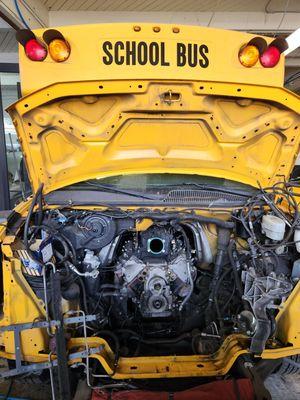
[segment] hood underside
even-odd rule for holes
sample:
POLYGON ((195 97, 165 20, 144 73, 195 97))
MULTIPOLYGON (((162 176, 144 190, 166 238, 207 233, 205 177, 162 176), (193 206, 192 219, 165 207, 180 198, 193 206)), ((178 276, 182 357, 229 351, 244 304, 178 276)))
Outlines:
POLYGON ((17 129, 34 191, 43 181, 45 194, 82 180, 125 174, 162 172, 171 173, 188 173, 226 178, 255 186, 268 186, 284 176, 288 177, 298 154, 300 126, 298 113, 299 99, 284 90, 243 85, 187 82, 163 82, 111 81, 100 85, 96 82, 74 83, 54 85, 28 96, 9 108, 9 112, 17 129))

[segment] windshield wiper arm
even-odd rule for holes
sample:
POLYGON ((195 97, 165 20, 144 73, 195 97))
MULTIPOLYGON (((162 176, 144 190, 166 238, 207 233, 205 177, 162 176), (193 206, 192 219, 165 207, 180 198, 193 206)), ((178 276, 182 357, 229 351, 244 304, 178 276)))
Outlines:
POLYGON ((157 196, 145 195, 137 191, 129 190, 128 190, 117 188, 111 185, 101 184, 100 183, 84 182, 84 184, 83 185, 79 185, 76 187, 81 186, 85 188, 86 188, 86 185, 93 187, 100 190, 107 191, 114 193, 127 195, 135 197, 140 198, 151 200, 157 200, 157 196))

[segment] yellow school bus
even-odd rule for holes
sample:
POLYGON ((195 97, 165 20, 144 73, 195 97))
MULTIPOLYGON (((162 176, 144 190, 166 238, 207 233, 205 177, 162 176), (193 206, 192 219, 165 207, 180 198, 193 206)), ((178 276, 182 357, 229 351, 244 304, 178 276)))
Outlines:
POLYGON ((266 366, 269 371, 294 372, 299 366, 300 342, 300 244, 300 229, 296 182, 289 179, 300 145, 300 98, 283 87, 286 40, 231 31, 182 25, 121 23, 61 27, 54 29, 24 30, 18 31, 22 99, 7 108, 19 137, 34 195, 4 217, 0 229, 3 287, 3 307, 0 328, 0 356, 9 361, 9 368, 1 373, 2 377, 42 374, 49 369, 52 381, 58 380, 61 399, 71 397, 71 374, 80 373, 91 387, 132 387, 148 380, 190 378, 225 378, 246 370, 255 374, 266 366))

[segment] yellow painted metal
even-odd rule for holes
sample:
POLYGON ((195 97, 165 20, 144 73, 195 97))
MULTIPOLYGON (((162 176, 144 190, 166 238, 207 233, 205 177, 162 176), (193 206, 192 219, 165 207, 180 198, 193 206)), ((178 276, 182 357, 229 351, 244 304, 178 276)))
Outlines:
MULTIPOLYGON (((13 324, 32 322, 45 318, 44 302, 38 299, 25 279, 22 273, 21 264, 20 260, 12 258, 11 261, 2 260, 2 270, 4 293, 3 316, 0 322, 0 326, 5 326, 13 324)), ((46 351, 49 340, 45 331, 40 329, 35 328, 30 330, 23 331, 20 335, 22 349, 25 353, 34 354, 46 351)), ((2 332, 0 335, 0 346, 4 347, 7 354, 14 354, 15 347, 14 342, 14 332, 2 332)), ((9 255, 11 251, 9 248, 10 237, 7 237, 2 245, 3 254, 9 255)))
MULTIPOLYGON (((69 354, 85 349, 87 344, 89 349, 101 347, 100 351, 91 355, 90 358, 97 359, 108 375, 112 375, 114 379, 132 379, 161 378, 193 377, 202 376, 221 376, 226 374, 230 369, 237 358, 241 355, 247 353, 246 339, 240 335, 231 335, 226 339, 221 347, 216 353, 209 355, 177 356, 141 357, 120 357, 114 373, 114 367, 115 355, 108 344, 104 339, 98 337, 80 338, 73 338, 68 341, 67 346, 69 354)), ((28 348, 23 353, 23 361, 32 362, 46 362, 49 358, 48 354, 41 352, 37 353, 28 348)), ((0 357, 15 360, 14 354, 0 350, 0 357)), ((80 359, 73 359, 69 362, 70 366, 76 362, 85 361, 80 359)), ((57 357, 52 354, 51 359, 53 360, 57 357)))
MULTIPOLYGON (((144 357, 120 357, 115 374, 113 375, 114 379, 129 379, 133 378, 138 379, 154 378, 206 376, 212 376, 225 375, 229 370, 238 356, 247 352, 246 347, 247 340, 241 336, 235 335, 227 338, 217 352, 213 354, 205 356, 201 355, 187 356, 176 356, 144 357)), ((97 347, 104 344, 104 350, 91 356, 99 361, 104 368, 108 375, 112 375, 114 371, 113 365, 115 356, 109 346, 101 338, 94 337, 88 338, 87 342, 90 347, 97 347)), ((70 340, 69 347, 82 345, 86 342, 81 338, 70 340)))
POLYGON ((288 177, 298 153, 300 136, 299 99, 296 95, 281 88, 211 82, 139 81, 110 81, 102 84, 98 81, 57 84, 23 98, 8 109, 18 133, 34 190, 43 182, 45 193, 82 180, 124 174, 161 172, 170 173, 188 173, 226 178, 256 186, 260 183, 263 187, 276 182, 279 175, 288 177), (180 101, 169 101, 169 94, 180 101))
MULTIPOLYGON (((49 55, 44 62, 33 62, 26 57, 22 45, 19 52, 23 96, 27 94, 58 82, 133 79, 150 79, 193 80, 214 81, 236 83, 245 83, 272 86, 282 86, 284 77, 284 58, 282 54, 280 62, 276 67, 270 69, 262 67, 259 62, 253 68, 246 68, 239 63, 238 55, 240 48, 257 35, 247 33, 196 26, 159 24, 157 32, 152 24, 145 24, 120 23, 116 24, 104 24, 57 27, 71 45, 71 54, 67 61, 62 63, 55 63, 49 55), (156 53, 160 56, 151 63, 149 52, 156 53), (132 53, 135 53, 135 65, 134 65, 132 53), (190 66, 188 60, 193 65, 195 56, 195 66, 190 66), (106 48, 111 46, 104 42, 110 42, 112 49, 106 48), (132 47, 136 45, 136 52, 132 47), (112 59, 108 53, 112 53, 112 59)), ((34 31, 38 38, 42 39, 44 29, 34 31)), ((265 37, 268 43, 274 39, 265 37)))
POLYGON ((293 344, 293 346, 298 347, 300 354, 300 320, 298 316, 300 315, 300 282, 298 282, 292 293, 286 301, 277 316, 277 336, 280 341, 285 345, 289 345, 293 344))

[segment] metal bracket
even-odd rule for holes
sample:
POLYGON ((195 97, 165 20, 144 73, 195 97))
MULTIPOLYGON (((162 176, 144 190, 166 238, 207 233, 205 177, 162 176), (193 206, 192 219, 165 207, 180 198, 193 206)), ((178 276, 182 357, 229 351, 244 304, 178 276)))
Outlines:
POLYGON ((173 104, 172 103, 181 101, 182 96, 181 93, 175 92, 171 91, 173 90, 168 90, 168 91, 162 94, 162 100, 169 105, 173 104))
MULTIPOLYGON (((40 370, 52 368, 53 366, 57 366, 57 360, 49 361, 48 362, 34 363, 27 365, 22 365, 22 353, 20 335, 21 331, 28 330, 38 328, 57 328, 61 326, 61 322, 57 320, 52 320, 50 321, 38 321, 30 323, 16 324, 5 326, 0 327, 0 332, 14 332, 15 358, 16 368, 5 371, 0 373, 0 378, 10 377, 40 370)), ((63 319, 63 324, 68 325, 78 323, 84 323, 96 320, 96 315, 81 315, 83 316, 69 317, 63 319)), ((68 360, 83 357, 88 357, 89 354, 95 353, 99 351, 99 347, 95 349, 87 349, 82 352, 73 353, 68 356, 68 360)))

